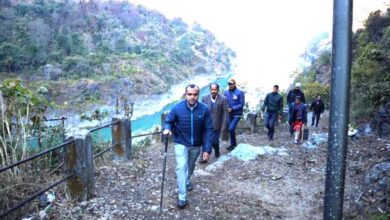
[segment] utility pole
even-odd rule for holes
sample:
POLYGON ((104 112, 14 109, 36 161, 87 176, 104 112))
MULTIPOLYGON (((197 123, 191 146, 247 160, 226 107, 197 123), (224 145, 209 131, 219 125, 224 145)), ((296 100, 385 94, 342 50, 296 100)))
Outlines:
POLYGON ((348 142, 347 135, 349 116, 349 102, 350 86, 351 64, 351 48, 352 26, 352 0, 334 0, 333 17, 332 60, 331 95, 329 126, 328 144, 327 163, 325 189, 323 220, 341 220, 343 215, 343 207, 345 178, 346 160, 347 148, 348 142))

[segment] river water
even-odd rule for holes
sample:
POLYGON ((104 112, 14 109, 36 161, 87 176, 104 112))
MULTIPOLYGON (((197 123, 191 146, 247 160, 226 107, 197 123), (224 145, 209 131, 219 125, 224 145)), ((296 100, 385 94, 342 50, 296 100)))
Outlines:
MULTIPOLYGON (((161 115, 165 112, 169 112, 172 107, 177 103, 182 100, 181 97, 184 92, 185 86, 190 83, 185 82, 172 89, 166 94, 162 95, 161 99, 157 100, 149 100, 139 104, 135 103, 134 110, 134 115, 131 122, 132 135, 146 133, 154 131, 157 127, 161 125, 161 115)), ((199 78, 195 83, 201 87, 199 99, 205 95, 209 94, 209 84, 212 82, 217 82, 220 86, 220 93, 224 94, 223 93, 227 87, 227 82, 231 75, 230 74, 225 76, 217 78, 218 77, 213 77, 199 78)), ((107 127, 94 132, 93 133, 93 137, 95 141, 103 142, 107 142, 111 140, 111 128, 107 127)))

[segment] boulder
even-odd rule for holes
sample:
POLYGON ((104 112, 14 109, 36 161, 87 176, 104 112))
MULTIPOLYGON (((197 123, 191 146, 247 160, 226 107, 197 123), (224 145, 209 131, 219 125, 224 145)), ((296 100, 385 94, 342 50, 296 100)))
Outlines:
POLYGON ((377 132, 379 137, 390 137, 390 102, 384 106, 379 109, 372 122, 373 127, 377 132))
POLYGON ((383 211, 390 212, 390 159, 382 162, 375 164, 364 177, 364 196, 373 202, 377 202, 378 205, 383 211))

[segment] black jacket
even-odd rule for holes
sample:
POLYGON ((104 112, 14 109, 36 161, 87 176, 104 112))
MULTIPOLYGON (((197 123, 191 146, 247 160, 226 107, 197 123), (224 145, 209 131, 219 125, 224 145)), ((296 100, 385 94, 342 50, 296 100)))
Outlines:
POLYGON ((287 102, 289 107, 295 100, 296 96, 300 96, 301 97, 301 101, 304 103, 306 103, 305 99, 305 95, 304 94, 301 90, 294 89, 290 90, 287 96, 287 102))
POLYGON ((281 114, 283 113, 283 97, 278 93, 272 93, 272 92, 267 94, 261 109, 263 112, 266 108, 267 110, 267 112, 273 112, 281 114))
POLYGON ((316 113, 323 113, 325 108, 324 103, 321 101, 323 100, 319 100, 315 99, 312 103, 310 107, 310 110, 315 112, 316 113))

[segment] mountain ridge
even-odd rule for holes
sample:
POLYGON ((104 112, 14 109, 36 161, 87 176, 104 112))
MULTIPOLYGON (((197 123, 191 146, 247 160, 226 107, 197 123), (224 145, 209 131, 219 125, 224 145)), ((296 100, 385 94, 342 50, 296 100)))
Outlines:
POLYGON ((188 25, 179 18, 170 20, 158 12, 123 1, 95 1, 45 0, 15 1, 5 0, 0 3, 1 16, 0 45, 0 63, 1 79, 16 77, 23 79, 32 90, 44 91, 47 98, 61 108, 71 110, 70 105, 82 110, 88 109, 91 105, 110 104, 117 98, 128 98, 131 93, 132 99, 139 95, 141 100, 150 94, 163 94, 170 86, 199 74, 210 74, 223 75, 231 71, 235 53, 223 43, 218 41, 210 31, 204 29, 198 24, 188 25))

